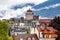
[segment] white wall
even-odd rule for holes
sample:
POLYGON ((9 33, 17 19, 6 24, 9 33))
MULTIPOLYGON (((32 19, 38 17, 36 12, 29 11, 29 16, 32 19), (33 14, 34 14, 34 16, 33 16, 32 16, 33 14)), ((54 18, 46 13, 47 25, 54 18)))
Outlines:
POLYGON ((30 33, 33 34, 37 34, 38 38, 39 37, 39 33, 37 29, 38 28, 35 28, 35 32, 34 33, 34 28, 30 28, 30 33))

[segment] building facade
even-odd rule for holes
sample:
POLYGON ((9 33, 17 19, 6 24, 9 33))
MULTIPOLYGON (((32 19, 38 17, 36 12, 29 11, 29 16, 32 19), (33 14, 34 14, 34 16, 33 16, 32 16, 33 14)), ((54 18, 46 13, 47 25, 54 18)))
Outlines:
POLYGON ((41 24, 37 27, 37 29, 39 33, 37 34, 39 34, 38 38, 40 39, 38 40, 55 40, 55 39, 57 36, 55 32, 55 29, 53 27, 49 27, 49 22, 50 24, 51 19, 40 19, 39 23, 41 24))
POLYGON ((37 34, 19 34, 11 36, 13 37, 13 40, 38 40, 37 36, 35 35, 37 34))

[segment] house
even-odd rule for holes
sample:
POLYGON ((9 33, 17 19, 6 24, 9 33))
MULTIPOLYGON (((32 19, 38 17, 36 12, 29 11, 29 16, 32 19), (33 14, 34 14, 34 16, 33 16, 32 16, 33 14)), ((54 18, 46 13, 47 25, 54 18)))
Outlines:
POLYGON ((48 27, 48 26, 51 21, 51 19, 40 19, 39 21, 40 25, 37 27, 38 33, 39 37, 38 35, 39 40, 55 40, 55 39, 57 36, 55 32, 55 29, 52 27, 48 27))
POLYGON ((46 40, 44 39, 48 40, 46 39, 51 40, 53 40, 51 39, 55 40, 55 39, 57 36, 54 29, 51 27, 47 27, 43 29, 44 28, 39 27, 37 28, 39 32, 39 39, 41 39, 46 40))

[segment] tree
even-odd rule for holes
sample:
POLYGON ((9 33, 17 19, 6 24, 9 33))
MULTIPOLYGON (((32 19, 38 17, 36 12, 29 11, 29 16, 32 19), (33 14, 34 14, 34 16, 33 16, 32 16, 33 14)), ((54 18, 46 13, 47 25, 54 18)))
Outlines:
POLYGON ((8 37, 8 23, 5 21, 1 21, 0 19, 0 40, 8 40, 7 35, 8 37))
POLYGON ((57 36, 56 40, 60 40, 60 17, 58 17, 60 16, 56 17, 52 20, 51 21, 51 22, 49 26, 51 26, 58 31, 56 31, 57 36))
POLYGON ((8 40, 13 40, 13 38, 11 37, 9 37, 8 40))

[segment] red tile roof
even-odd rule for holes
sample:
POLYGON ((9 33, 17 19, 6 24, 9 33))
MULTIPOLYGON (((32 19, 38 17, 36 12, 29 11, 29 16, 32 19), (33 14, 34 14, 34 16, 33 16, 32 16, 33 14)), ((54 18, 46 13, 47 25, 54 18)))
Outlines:
POLYGON ((39 27, 36 29, 40 32, 47 33, 56 33, 54 32, 55 30, 51 27, 49 27, 44 29, 40 27, 39 27))
POLYGON ((50 23, 51 21, 51 19, 41 19, 40 18, 39 23, 50 23))

